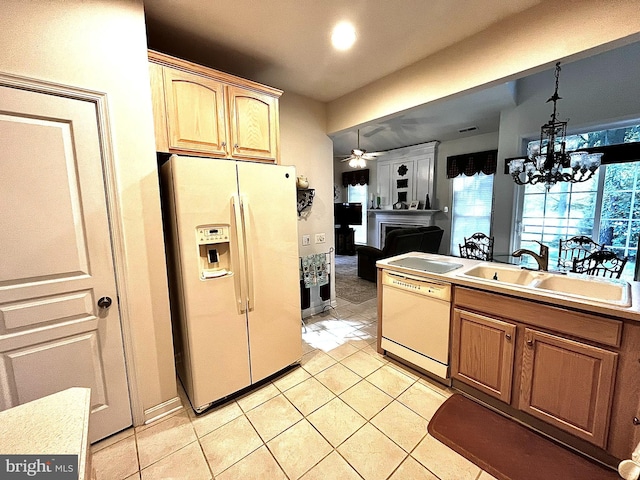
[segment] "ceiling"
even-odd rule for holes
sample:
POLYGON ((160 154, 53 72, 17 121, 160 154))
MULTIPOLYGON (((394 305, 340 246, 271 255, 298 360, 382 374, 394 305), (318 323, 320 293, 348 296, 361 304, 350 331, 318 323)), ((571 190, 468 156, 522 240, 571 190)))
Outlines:
MULTIPOLYGON (((510 16, 539 4, 543 0, 428 0, 261 0, 147 0, 145 10, 150 47, 256 81, 323 102, 331 101, 465 39, 510 16), (334 51, 330 41, 331 29, 337 22, 346 20, 354 24, 358 37, 353 48, 345 52, 334 51)), ((384 150, 434 140, 444 141, 459 137, 458 129, 474 126, 478 129, 465 135, 493 132, 498 129, 499 111, 514 102, 513 84, 506 84, 486 90, 404 113, 400 116, 361 126, 361 147, 371 151, 384 150)), ((348 154, 357 143, 356 126, 354 129, 333 135, 335 156, 348 154)))

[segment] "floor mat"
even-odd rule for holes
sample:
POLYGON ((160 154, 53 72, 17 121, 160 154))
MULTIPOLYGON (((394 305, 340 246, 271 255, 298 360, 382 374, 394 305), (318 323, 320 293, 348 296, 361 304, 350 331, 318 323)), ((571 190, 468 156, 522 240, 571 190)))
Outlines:
POLYGON ((582 480, 586 479, 619 480, 617 473, 585 458, 529 429, 459 394, 455 394, 445 401, 436 412, 428 424, 428 430, 431 435, 492 475, 499 480, 582 480))

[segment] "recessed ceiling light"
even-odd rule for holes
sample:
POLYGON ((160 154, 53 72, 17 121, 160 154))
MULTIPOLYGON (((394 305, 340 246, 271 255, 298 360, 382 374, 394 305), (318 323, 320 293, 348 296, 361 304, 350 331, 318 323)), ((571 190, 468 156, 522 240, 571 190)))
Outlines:
POLYGON ((354 27, 350 23, 346 22, 341 22, 334 27, 331 38, 334 47, 339 50, 346 50, 350 48, 354 43, 356 39, 356 35, 354 27))

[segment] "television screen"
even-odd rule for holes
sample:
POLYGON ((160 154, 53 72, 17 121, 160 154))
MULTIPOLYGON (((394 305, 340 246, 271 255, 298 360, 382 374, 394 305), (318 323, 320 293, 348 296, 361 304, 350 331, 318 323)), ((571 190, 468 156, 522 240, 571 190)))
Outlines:
POLYGON ((335 218, 334 223, 346 228, 350 225, 362 225, 362 203, 334 203, 334 216, 335 218))

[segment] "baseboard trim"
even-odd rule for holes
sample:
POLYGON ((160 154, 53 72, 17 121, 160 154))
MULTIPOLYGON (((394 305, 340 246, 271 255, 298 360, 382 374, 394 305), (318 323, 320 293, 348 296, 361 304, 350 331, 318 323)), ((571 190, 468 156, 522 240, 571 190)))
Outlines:
POLYGON ((167 401, 145 410, 144 413, 144 426, 149 424, 157 421, 183 408, 180 398, 177 396, 167 401))

